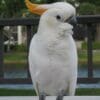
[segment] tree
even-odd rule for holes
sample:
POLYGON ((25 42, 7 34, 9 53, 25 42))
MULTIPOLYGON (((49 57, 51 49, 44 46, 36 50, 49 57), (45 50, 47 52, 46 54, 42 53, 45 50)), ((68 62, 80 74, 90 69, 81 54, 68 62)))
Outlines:
POLYGON ((80 13, 78 14, 87 15, 91 15, 96 14, 96 6, 94 4, 86 3, 81 3, 78 11, 80 13))
POLYGON ((89 14, 100 14, 100 0, 76 0, 74 1, 79 2, 79 5, 80 3, 78 10, 80 15, 81 14, 86 14, 84 15, 89 14), (85 7, 86 7, 86 8, 85 9, 85 7))
POLYGON ((0 3, 0 10, 1 12, 0 17, 6 18, 7 16, 7 18, 12 17, 21 16, 21 13, 20 15, 21 10, 25 9, 25 7, 24 0, 1 0, 0 3))

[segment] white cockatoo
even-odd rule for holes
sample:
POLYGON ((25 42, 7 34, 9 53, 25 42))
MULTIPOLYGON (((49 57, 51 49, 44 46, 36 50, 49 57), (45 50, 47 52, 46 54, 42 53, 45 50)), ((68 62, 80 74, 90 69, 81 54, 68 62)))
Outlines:
POLYGON ((64 91, 65 95, 69 95, 72 96, 76 93, 75 92, 77 77, 77 52, 75 43, 72 36, 73 33, 72 28, 73 30, 73 25, 76 22, 75 17, 76 12, 74 7, 70 4, 65 2, 58 2, 50 4, 44 4, 40 5, 31 3, 29 0, 27 0, 25 1, 28 8, 32 13, 36 14, 41 15, 41 16, 37 32, 32 38, 29 50, 29 65, 31 77, 37 94, 44 93, 48 95, 54 96, 64 91))

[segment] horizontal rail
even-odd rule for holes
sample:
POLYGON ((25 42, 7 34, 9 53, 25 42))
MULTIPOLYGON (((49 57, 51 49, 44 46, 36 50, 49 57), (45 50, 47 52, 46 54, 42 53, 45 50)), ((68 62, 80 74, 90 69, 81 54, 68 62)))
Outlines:
MULTIPOLYGON (((0 26, 11 26, 24 25, 37 25, 39 20, 39 18, 13 18, 9 19, 0 19, 0 26)), ((100 15, 80 15, 82 16, 77 16, 78 23, 81 24, 94 23, 100 23, 100 15)))
POLYGON ((99 83, 100 82, 100 78, 78 78, 78 83, 88 83, 86 84, 90 83, 89 84, 95 83, 99 83))
POLYGON ((10 18, 12 19, 8 18, 10 19, 0 19, 0 26, 12 26, 25 25, 25 26, 30 25, 37 25, 38 23, 39 18, 10 18))
MULTIPOLYGON (((0 84, 32 84, 32 82, 31 78, 20 78, 12 79, 8 79, 0 78, 0 84)), ((100 78, 78 78, 78 83, 90 83, 88 84, 96 83, 100 82, 100 78)))
POLYGON ((10 79, 0 78, 0 84, 32 84, 31 78, 20 78, 10 79))
POLYGON ((78 23, 81 24, 96 23, 100 23, 100 15, 80 15, 82 16, 77 16, 78 23))

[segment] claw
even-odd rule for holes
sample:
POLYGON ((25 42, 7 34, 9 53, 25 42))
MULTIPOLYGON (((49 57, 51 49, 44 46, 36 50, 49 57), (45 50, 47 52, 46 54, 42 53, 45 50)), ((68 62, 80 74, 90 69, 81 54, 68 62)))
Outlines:
POLYGON ((63 100, 63 98, 66 94, 66 92, 65 91, 61 91, 58 95, 56 99, 57 100, 63 100))
POLYGON ((63 96, 57 96, 56 100, 63 100, 63 96))
POLYGON ((39 98, 39 100, 45 100, 46 94, 44 93, 40 93, 39 98))

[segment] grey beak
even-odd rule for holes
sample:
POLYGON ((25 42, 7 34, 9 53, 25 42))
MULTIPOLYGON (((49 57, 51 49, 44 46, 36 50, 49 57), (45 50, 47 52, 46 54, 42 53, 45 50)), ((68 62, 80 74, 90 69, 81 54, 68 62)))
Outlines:
POLYGON ((76 26, 77 24, 77 20, 75 16, 72 17, 71 16, 68 20, 67 18, 67 22, 73 26, 76 26))

